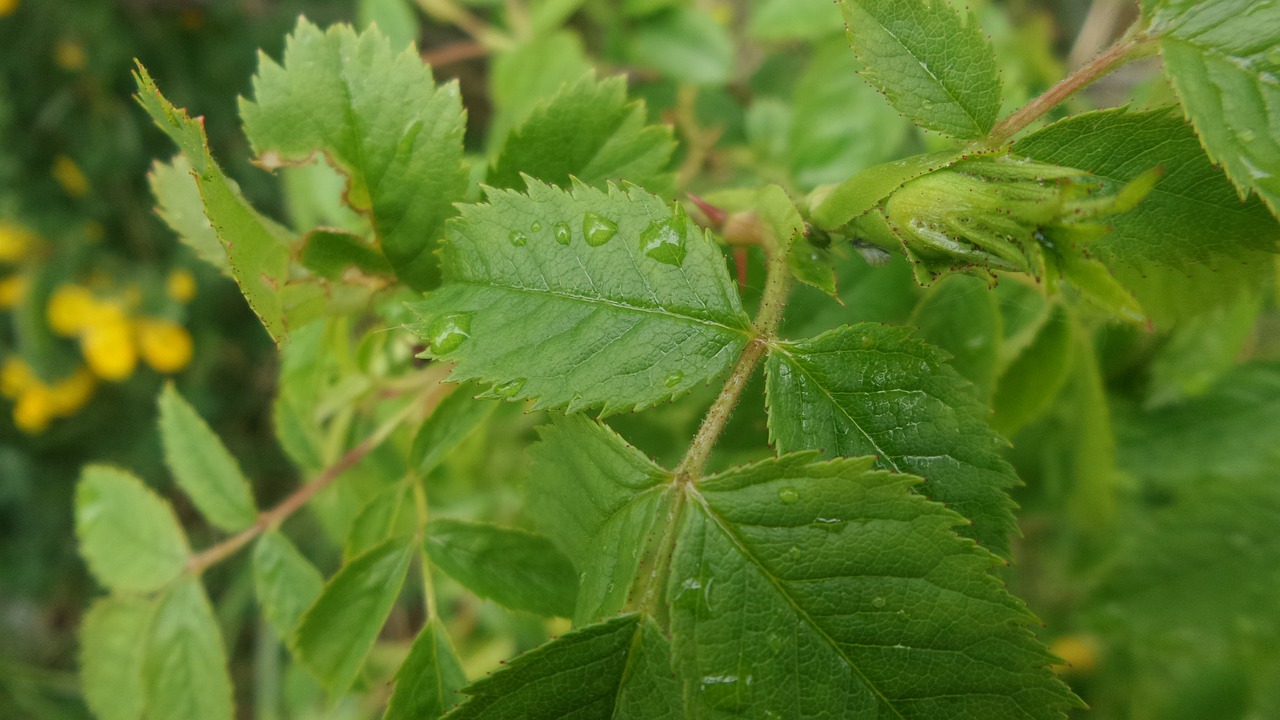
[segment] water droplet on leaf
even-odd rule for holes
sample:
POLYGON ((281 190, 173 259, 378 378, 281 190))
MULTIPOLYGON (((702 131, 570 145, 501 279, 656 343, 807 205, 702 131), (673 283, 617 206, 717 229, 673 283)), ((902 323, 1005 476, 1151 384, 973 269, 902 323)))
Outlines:
POLYGON ((491 393, 500 397, 513 397, 518 394, 527 381, 523 377, 495 385, 491 393))
POLYGON ((667 375, 664 381, 665 386, 669 388, 673 388, 680 384, 683 380, 684 376, 682 371, 677 370, 667 375))
POLYGON ((882 608, 886 605, 886 600, 882 597, 875 597, 871 602, 872 606, 876 608, 882 608))
POLYGON ((553 233, 554 239, 560 244, 566 246, 570 244, 572 236, 572 232, 568 224, 564 222, 559 222, 554 225, 553 233))
POLYGON ((527 237, 522 231, 512 231, 509 236, 509 239, 512 245, 518 247, 525 246, 527 242, 527 237))
POLYGON ((426 328, 426 336, 433 354, 440 355, 446 354, 455 350, 470 337, 469 331, 472 313, 454 313, 435 317, 430 320, 426 328))
POLYGON ((781 501, 786 504, 793 504, 797 502, 799 498, 798 492, 794 489, 786 486, 778 491, 778 496, 781 501))
POLYGON ((531 227, 531 232, 536 233, 540 233, 543 227, 541 221, 534 221, 531 227))
POLYGON ((587 244, 593 247, 598 247, 606 243, 616 235, 618 229, 616 223, 593 212, 589 212, 584 215, 583 222, 583 231, 587 244))
POLYGON ((651 222, 641 234, 640 241, 642 251, 648 256, 662 263, 678 267, 682 264, 686 254, 685 241, 687 230, 687 222, 682 213, 678 213, 669 219, 651 222))

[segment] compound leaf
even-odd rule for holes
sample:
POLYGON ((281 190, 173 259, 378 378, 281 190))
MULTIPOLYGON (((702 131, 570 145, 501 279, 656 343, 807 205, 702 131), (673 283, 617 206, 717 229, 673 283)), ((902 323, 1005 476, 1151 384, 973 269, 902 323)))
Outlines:
POLYGON ((235 459, 208 425, 170 383, 159 396, 159 427, 167 464, 176 481, 210 522, 221 529, 234 532, 253 524, 257 518, 257 509, 248 483, 235 459))
POLYGON ((438 618, 431 618, 414 641, 407 658, 395 675, 395 686, 382 720, 435 720, 462 699, 458 692, 466 683, 466 677, 442 623, 438 618))
POLYGON ((1118 109, 1081 114, 1059 121, 1016 142, 1012 152, 1036 160, 1080 169, 1120 185, 1156 167, 1164 168, 1162 178, 1135 209, 1109 218, 1113 230, 1091 246, 1107 257, 1141 268, 1150 262, 1181 270, 1189 265, 1213 265, 1222 260, 1243 259, 1250 254, 1263 262, 1257 251, 1274 251, 1280 244, 1280 226, 1256 197, 1242 203, 1228 180, 1207 160, 1191 127, 1167 109, 1136 113, 1118 109))
POLYGON ((606 181, 623 179, 639 185, 659 187, 669 184, 669 175, 664 172, 674 148, 671 128, 664 126, 644 124, 647 116, 643 101, 627 102, 626 81, 620 77, 599 80, 589 74, 539 105, 523 123, 508 136, 486 182, 496 187, 513 188, 524 186, 521 173, 561 187, 568 187, 572 177, 594 187, 604 187, 606 181))
POLYGON ((137 720, 142 717, 145 699, 143 690, 142 667, 144 645, 138 639, 146 636, 156 604, 153 600, 131 595, 114 595, 96 600, 82 620, 79 633, 81 678, 86 702, 95 715, 102 720, 137 720))
POLYGON ((287 40, 282 66, 263 54, 254 84, 255 101, 241 100, 241 112, 252 146, 265 167, 308 161, 319 151, 349 177, 346 202, 370 217, 382 249, 401 279, 420 290, 437 285, 440 276, 433 254, 446 219, 454 214, 452 203, 463 199, 469 176, 462 163, 465 119, 456 83, 436 87, 431 72, 411 46, 397 53, 376 27, 358 34, 349 26, 339 24, 325 31, 302 19, 287 40))
POLYGON ((294 634, 292 646, 300 662, 334 695, 341 695, 350 687, 375 641, 401 589, 413 555, 414 540, 402 537, 392 539, 372 549, 343 566, 328 582, 319 596, 302 617, 294 634))
POLYGON ((953 532, 965 519, 911 491, 916 477, 873 470, 873 457, 819 462, 817 453, 801 453, 764 461, 703 480, 686 512, 668 582, 675 665, 687 684, 691 717, 736 717, 1059 718, 1077 700, 1049 671, 1050 656, 1028 628, 1036 619, 989 571, 1001 561, 953 532))
POLYGON ((426 530, 425 548, 433 563, 475 593, 509 608, 546 616, 569 616, 573 614, 578 576, 569 560, 545 537, 521 530, 450 519, 440 519, 430 523, 426 530))
POLYGON ((945 362, 945 356, 937 348, 909 337, 909 330, 866 323, 832 330, 814 338, 774 345, 767 362, 770 433, 780 452, 817 449, 824 457, 875 455, 880 467, 926 478, 919 491, 974 521, 960 531, 998 554, 1007 555, 1009 534, 1017 530, 1006 488, 1019 484, 1015 472, 996 452, 1005 442, 986 425, 987 409, 977 400, 975 389, 945 362))
POLYGON ((1151 32, 1158 35, 1166 71, 1210 158, 1221 164, 1242 195, 1254 190, 1275 213, 1280 214, 1280 50, 1280 15, 1270 4, 1244 0, 1161 0, 1150 19, 1151 32))
POLYGON ((444 717, 450 720, 501 720, 512 717, 527 720, 554 720, 571 717, 580 720, 676 720, 683 717, 680 701, 680 686, 671 673, 669 643, 651 619, 637 614, 627 614, 573 631, 541 647, 517 657, 499 671, 462 689, 471 699, 444 717))
POLYGON ((232 684, 228 674, 226 653, 216 617, 203 589, 196 577, 186 577, 168 589, 155 612, 146 641, 143 669, 147 718, 206 718, 210 720, 230 720, 235 716, 232 684))
POLYGON ((993 127, 1001 105, 1001 84, 994 52, 971 13, 961 16, 946 0, 841 0, 840 5, 847 23, 849 39, 862 64, 861 76, 884 94, 895 107, 923 127, 964 139, 983 138, 993 127))
POLYGON ((415 329, 431 343, 427 354, 457 363, 450 378, 495 384, 490 394, 508 399, 537 398, 534 408, 567 407, 571 411, 600 406, 604 414, 650 406, 683 393, 727 370, 753 334, 718 247, 680 211, 635 187, 602 191, 579 185, 571 193, 530 179, 527 195, 508 190, 489 190, 487 204, 463 206, 461 217, 450 223, 442 253, 446 283, 414 308, 423 320, 415 329))
POLYGON ((572 560, 581 578, 574 617, 577 624, 585 624, 619 612, 631 596, 636 578, 648 577, 671 500, 669 474, 603 424, 576 414, 541 427, 542 441, 532 447, 533 466, 529 482, 528 510, 542 531, 572 560))
POLYGON ((305 610, 315 602, 325 584, 323 576, 297 549, 283 534, 273 530, 262 534, 255 544, 252 561, 256 595, 263 614, 281 639, 289 638, 305 610))
POLYGON ((170 505, 131 474, 111 467, 91 465, 84 469, 76 491, 76 531, 81 553, 95 577, 107 587, 118 590, 144 592, 157 590, 176 578, 184 569, 189 553, 187 541, 170 505))
POLYGON ((175 142, 190 164, 203 202, 204 211, 222 246, 240 290, 273 339, 280 344, 287 338, 285 307, 278 294, 288 279, 290 233, 260 214, 243 198, 234 182, 225 176, 211 155, 201 118, 191 119, 185 110, 177 108, 161 94, 146 69, 139 64, 134 75, 139 92, 136 98, 158 127, 175 142))

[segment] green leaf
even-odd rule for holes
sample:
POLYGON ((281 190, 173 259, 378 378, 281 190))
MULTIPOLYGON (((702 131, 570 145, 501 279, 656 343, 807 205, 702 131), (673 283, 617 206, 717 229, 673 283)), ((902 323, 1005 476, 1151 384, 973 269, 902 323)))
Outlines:
POLYGON ((995 55, 971 12, 962 16, 946 0, 841 0, 840 5, 847 23, 849 39, 862 64, 861 76, 886 96, 893 106, 923 127, 963 139, 983 138, 993 127, 1001 106, 1001 84, 995 55))
POLYGON ((432 562, 477 595, 491 599, 508 608, 546 616, 571 617, 574 609, 578 576, 569 560, 545 537, 517 529, 449 519, 431 521, 426 529, 425 548, 432 562))
POLYGON ((1208 3, 1197 0, 1161 0, 1150 22, 1151 33, 1158 35, 1166 71, 1210 158, 1222 165, 1242 195, 1255 191, 1275 213, 1280 214, 1280 51, 1280 19, 1271 5, 1250 0, 1218 0, 1208 3))
POLYGON ((139 92, 136 98, 159 128, 175 142, 192 166, 203 202, 204 211, 225 251, 233 276, 249 304, 274 340, 280 344, 288 337, 285 313, 278 291, 287 282, 290 252, 288 231, 258 213, 241 195, 236 185, 224 175, 210 154, 201 119, 191 119, 185 110, 179 109, 162 96, 146 69, 139 64, 134 76, 139 92))
POLYGON ((1055 304, 1029 344, 1009 364, 1000 375, 992 404, 995 413, 991 424, 1001 433, 1011 437, 1023 427, 1047 411, 1065 383, 1070 371, 1073 329, 1064 309, 1060 304, 1055 304))
POLYGON ((516 717, 525 720, 555 720, 566 717, 581 720, 675 720, 684 717, 680 701, 680 687, 671 673, 668 642, 652 620, 633 613, 577 629, 508 663, 505 667, 463 689, 470 699, 446 716, 449 720, 499 720, 516 717))
POLYGON ((360 236, 346 231, 321 228, 310 232, 305 238, 300 258, 303 265, 320 276, 333 280, 339 279, 348 268, 354 267, 367 274, 375 275, 392 273, 392 269, 386 258, 374 248, 366 244, 360 236))
MULTIPOLYGON (((900 150, 909 136, 911 126, 854 72, 857 66, 843 37, 836 37, 819 45, 804 72, 795 83, 791 106, 794 118, 788 134, 790 149, 789 163, 792 176, 801 187, 809 188, 824 184, 841 182, 856 172, 901 156, 900 150)), ((843 26, 832 2, 819 0, 827 12, 837 16, 830 29, 840 30, 843 26)), ((795 0, 783 0, 783 4, 791 4, 795 0)))
POLYGON ((489 418, 498 406, 498 402, 474 397, 478 389, 473 385, 463 385, 453 391, 439 403, 420 428, 414 440, 410 462, 424 475, 435 469, 448 454, 489 418))
POLYGON ((412 558, 414 545, 412 536, 390 539, 344 565, 328 582, 315 602, 307 609, 295 631, 292 646, 298 659, 332 695, 339 696, 350 687, 375 641, 400 592, 412 558))
POLYGON ((627 32, 627 53, 630 63, 656 71, 662 75, 684 83, 699 85, 719 85, 727 83, 732 77, 735 59, 733 40, 727 29, 702 9, 682 3, 676 7, 645 18, 627 32))
POLYGON ((169 163, 155 161, 148 176, 150 189, 157 202, 156 213, 178 236, 179 240, 192 249, 196 256, 230 276, 232 272, 227 255, 213 226, 206 216, 199 185, 190 161, 180 153, 169 163))
POLYGON ((489 134, 490 147, 495 152, 504 145, 510 131, 521 123, 547 98, 557 93, 563 86, 576 81, 592 69, 578 36, 569 31, 558 31, 545 36, 532 39, 494 57, 489 84, 495 111, 489 134))
POLYGON ((575 565, 581 578, 574 618, 580 626, 621 611, 633 592, 633 585, 655 562, 657 539, 665 525, 671 500, 670 475, 606 426, 579 415, 569 415, 539 428, 543 439, 531 449, 533 464, 528 484, 527 512, 575 565))
POLYGON ((1117 424, 1119 463, 1126 471, 1149 481, 1165 485, 1188 484, 1205 478, 1254 477, 1273 477, 1276 464, 1280 462, 1280 362, 1255 362, 1240 366, 1226 374, 1203 395, 1146 413, 1118 413, 1117 424))
POLYGON ((1189 265, 1219 265, 1223 261, 1255 259, 1265 261, 1258 251, 1274 251, 1280 244, 1280 226, 1256 198, 1242 203, 1226 177, 1206 159, 1191 128, 1167 110, 1133 113, 1119 109, 1080 114, 1053 124, 1016 142, 1012 152, 1039 161, 1081 169, 1118 185, 1123 184, 1156 167, 1163 167, 1163 177, 1134 210, 1108 218, 1113 230, 1091 246, 1106 258, 1118 260, 1140 269, 1152 262, 1180 270, 1189 265))
POLYGON ((375 23, 381 31, 386 34, 392 48, 401 48, 416 42, 420 31, 419 24, 411 0, 359 0, 357 7, 358 25, 365 28, 375 23))
POLYGON ((413 533, 416 529, 416 509, 410 495, 413 487, 407 482, 400 482, 374 495, 351 520, 343 545, 343 559, 347 562, 393 537, 413 533))
POLYGON ((986 400, 994 389, 1003 332, 1001 318, 994 292, 981 279, 969 276, 952 275, 933 285, 916 307, 911 324, 916 326, 918 337, 952 354, 951 365, 977 388, 980 400, 986 400))
POLYGON ((147 718, 200 718, 210 720, 231 720, 235 717, 232 685, 228 674, 226 654, 216 617, 202 587, 196 578, 188 577, 175 584, 165 593, 156 611, 147 636, 143 667, 147 718))
POLYGON ((986 425, 987 409, 977 399, 974 388, 946 363, 944 355, 932 346, 909 337, 908 330, 861 323, 840 328, 811 339, 774 345, 767 361, 770 434, 780 452, 816 449, 825 457, 875 455, 880 468, 925 477, 920 491, 974 522, 960 531, 999 555, 1009 554, 1009 534, 1017 531, 1006 489, 1019 483, 1014 471, 996 452, 1006 443, 986 425))
POLYGON ((260 608, 277 635, 283 640, 290 638, 305 610, 313 604, 324 586, 324 577, 296 548, 280 531, 272 530, 262 534, 255 544, 252 560, 255 591, 260 608))
POLYGON ((414 641, 408 656, 396 674, 394 687, 383 720, 436 720, 462 698, 458 691, 466 684, 466 678, 443 624, 438 618, 431 618, 414 641))
POLYGON ((103 585, 116 590, 143 592, 158 590, 179 576, 185 567, 189 553, 187 541, 170 505, 130 473, 106 466, 90 465, 83 470, 76 491, 76 533, 81 553, 93 574, 103 585))
POLYGON ((572 178, 601 189, 606 182, 624 179, 637 185, 663 187, 669 184, 670 174, 664 172, 674 149, 671 129, 666 126, 645 124, 647 114, 643 101, 627 102, 626 79, 617 77, 600 81, 588 75, 540 104, 524 122, 509 135, 487 179, 491 186, 507 188, 523 187, 522 174, 562 187, 569 187, 572 178))
POLYGON ((1255 330, 1261 310, 1260 298, 1246 297, 1222 308, 1216 308, 1175 328, 1151 363, 1147 402, 1152 407, 1171 403, 1205 393, 1215 382, 1234 367, 1238 358, 1244 355, 1255 330))
POLYGON ((494 383, 492 395, 509 399, 536 398, 535 408, 568 407, 570 412, 600 406, 604 414, 647 407, 684 393, 729 369, 752 334, 719 248, 679 210, 634 187, 601 191, 579 185, 569 193, 530 179, 528 195, 499 189, 488 192, 488 204, 462 207, 462 217, 451 223, 442 253, 446 284, 413 307, 423 320, 415 330, 430 342, 429 355, 457 362, 450 379, 494 383))
POLYGON ((911 491, 915 477, 872 470, 873 457, 818 462, 814 452, 767 460, 700 481, 697 497, 687 508, 668 583, 675 665, 688 686, 689 717, 735 717, 1058 718, 1079 701, 1049 671, 1050 656, 1028 629, 1037 620, 989 571, 1001 561, 953 532, 965 519, 911 491))
POLYGON ((210 522, 221 529, 232 532, 241 530, 256 522, 258 513, 249 484, 235 459, 208 425, 169 382, 158 399, 160 432, 165 452, 165 461, 178 484, 210 522))
POLYGON ((96 600, 82 619, 79 633, 81 678, 86 702, 99 720, 140 720, 144 709, 144 698, 142 668, 144 644, 138 639, 146 636, 156 604, 153 600, 127 595, 114 595, 96 600))
POLYGON ((802 39, 809 40, 840 32, 844 26, 838 10, 830 0, 765 0, 752 12, 749 28, 750 35, 762 40, 789 40, 802 39))
POLYGON ((307 162, 320 151, 350 178, 346 202, 370 217, 382 249, 401 279, 414 288, 423 289, 437 285, 440 275, 433 255, 446 219, 454 214, 452 203, 463 199, 469 176, 462 162, 465 119, 456 83, 436 88, 431 72, 411 47, 397 54, 376 27, 358 35, 350 26, 338 25, 324 31, 302 19, 287 40, 282 66, 263 55, 254 82, 255 101, 241 101, 241 115, 259 162, 268 167, 307 162))

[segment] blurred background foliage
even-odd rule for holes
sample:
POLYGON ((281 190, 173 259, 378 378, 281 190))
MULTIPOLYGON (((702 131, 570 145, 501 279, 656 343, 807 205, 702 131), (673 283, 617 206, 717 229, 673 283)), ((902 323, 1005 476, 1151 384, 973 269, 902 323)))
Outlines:
MULTIPOLYGON (((93 460, 128 467, 173 499, 197 543, 218 538, 171 486, 155 427, 155 397, 170 378, 236 455, 264 508, 334 460, 333 442, 367 434, 368 425, 346 407, 370 403, 412 365, 408 334, 371 333, 406 321, 397 295, 305 327, 282 360, 232 281, 176 238, 155 213, 148 172, 173 149, 131 99, 133 58, 145 64, 174 103, 204 117, 214 154, 260 210, 302 229, 360 222, 339 209, 331 171, 299 169, 274 177, 254 167, 237 121, 236 97, 249 94, 259 48, 276 58, 299 13, 319 24, 376 21, 397 45, 416 41, 440 80, 457 78, 468 110, 467 149, 483 161, 541 100, 590 69, 625 75, 655 121, 673 124, 682 143, 672 169, 680 193, 777 182, 798 195, 885 160, 940 147, 948 141, 913 128, 857 77, 838 11, 822 0, 0 0, 0 436, 0 717, 87 718, 76 677, 75 628, 95 589, 75 554, 70 497, 80 466, 93 460), (275 437, 280 415, 293 407, 324 416, 329 437, 275 437)), ((802 285, 791 307, 785 332, 797 337, 858 320, 917 324, 921 335, 948 350, 994 409, 993 423, 1014 442, 1009 454, 1027 485, 1017 491, 1024 534, 1006 580, 1046 622, 1045 639, 1070 665, 1060 669, 1098 718, 1280 718, 1280 361, 1273 258, 1261 256, 1180 269, 1140 268, 1123 275, 1153 317, 1148 329, 1106 323, 1083 305, 1050 301, 1017 281, 992 289, 970 277, 954 277, 923 291, 900 258, 874 267, 856 253, 837 248, 842 306, 802 285)), ((1008 110, 1019 106, 1110 42, 1137 13, 1129 3, 1109 0, 970 1, 1001 58, 1008 110)), ((342 702, 325 703, 317 686, 285 659, 255 613, 245 562, 231 562, 208 574, 245 717, 371 717, 385 696, 374 681, 342 702)), ((537 417, 502 405, 431 476, 433 506, 467 517, 519 524, 520 481, 537 417)), ((302 549, 326 571, 336 566, 353 515, 407 471, 397 452, 373 453, 288 527, 302 549)), ((450 632, 472 677, 565 627, 479 600, 444 580, 450 632)), ((679 457, 712 395, 708 390, 647 414, 617 416, 610 424, 661 462, 679 457)), ((1057 110, 1058 116, 1131 98, 1139 108, 1170 104, 1171 92, 1147 63, 1132 66, 1057 110)), ((716 453, 722 467, 768 452, 759 377, 716 453)), ((378 679, 378 653, 400 658, 420 619, 407 606, 396 611, 366 674, 378 679)), ((739 248, 734 259, 748 303, 759 300, 762 258, 739 248)))

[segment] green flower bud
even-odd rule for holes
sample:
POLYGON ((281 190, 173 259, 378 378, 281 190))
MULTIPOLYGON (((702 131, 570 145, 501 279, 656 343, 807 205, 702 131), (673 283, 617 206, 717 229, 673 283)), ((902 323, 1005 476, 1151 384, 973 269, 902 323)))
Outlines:
POLYGON ((849 226, 855 239, 888 249, 898 246, 915 265, 917 280, 927 285, 946 271, 976 271, 992 275, 992 271, 1024 272, 1054 292, 1063 276, 1080 291, 1129 319, 1140 321, 1143 315, 1136 301, 1111 276, 1107 268, 1090 256, 1087 248, 1110 229, 1098 219, 1134 208, 1159 178, 1159 168, 1119 187, 1078 170, 1009 156, 972 158, 906 182, 878 207, 849 226))

